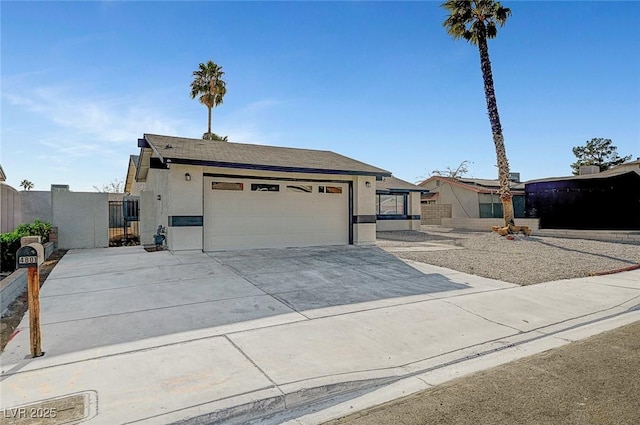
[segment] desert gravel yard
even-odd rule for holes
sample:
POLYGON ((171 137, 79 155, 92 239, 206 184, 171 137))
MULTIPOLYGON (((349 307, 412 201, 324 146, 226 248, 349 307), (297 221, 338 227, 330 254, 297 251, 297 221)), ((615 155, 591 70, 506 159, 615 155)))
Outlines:
POLYGON ((422 231, 405 231, 377 232, 377 245, 400 258, 448 268, 467 273, 521 285, 527 285, 563 279, 585 277, 593 273, 602 273, 640 265, 640 245, 611 243, 591 240, 533 236, 529 237, 514 235, 514 239, 510 240, 491 232, 456 232, 449 229, 430 228, 422 231))

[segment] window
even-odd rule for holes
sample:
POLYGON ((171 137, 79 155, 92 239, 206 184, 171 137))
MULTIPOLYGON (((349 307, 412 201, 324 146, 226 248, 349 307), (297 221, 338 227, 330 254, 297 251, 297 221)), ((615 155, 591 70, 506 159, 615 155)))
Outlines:
MULTIPOLYGON (((479 218, 503 218, 503 206, 499 197, 497 194, 479 194, 479 218)), ((521 218, 525 217, 525 197, 522 195, 514 195, 512 199, 514 210, 514 214, 515 218, 521 218)))
POLYGON ((485 194, 482 193, 478 194, 479 204, 479 218, 499 218, 503 217, 503 210, 501 202, 497 194, 485 194))
POLYGON ((310 185, 287 185, 286 189, 288 192, 303 193, 312 193, 312 186, 310 185))
POLYGON ((216 181, 212 182, 212 190, 227 190, 242 191, 243 189, 243 183, 227 182, 214 182, 216 181))
POLYGON ((321 193, 341 194, 342 192, 342 187, 328 186, 319 186, 318 188, 318 192, 321 193))
POLYGON ((503 207, 501 203, 479 203, 479 218, 503 218, 503 207))
POLYGON ((403 194, 377 194, 376 214, 381 216, 390 215, 406 215, 406 203, 407 195, 403 194))
POLYGON ((252 183, 251 186, 251 191, 270 192, 279 192, 279 187, 281 187, 277 184, 268 184, 256 183, 252 183))

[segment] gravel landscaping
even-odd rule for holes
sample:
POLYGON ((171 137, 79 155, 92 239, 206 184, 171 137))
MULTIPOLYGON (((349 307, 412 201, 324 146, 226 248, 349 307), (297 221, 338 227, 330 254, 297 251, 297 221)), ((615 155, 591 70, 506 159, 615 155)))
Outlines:
POLYGON ((378 232, 378 246, 401 258, 412 260, 452 269, 467 273, 521 285, 527 285, 563 279, 585 277, 593 273, 608 272, 640 264, 640 245, 622 244, 581 239, 571 239, 531 236, 533 237, 516 236, 511 240, 491 232, 455 232, 445 228, 430 228, 422 231, 408 231, 378 232), (439 250, 428 251, 429 246, 438 247, 459 247, 464 249, 439 250))

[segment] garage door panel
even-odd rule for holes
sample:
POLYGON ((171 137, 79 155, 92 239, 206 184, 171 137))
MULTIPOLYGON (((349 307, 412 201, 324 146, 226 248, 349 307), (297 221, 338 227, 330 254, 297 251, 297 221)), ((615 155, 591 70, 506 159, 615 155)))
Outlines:
POLYGON ((339 226, 348 227, 348 221, 346 217, 325 216, 315 215, 294 215, 280 214, 271 216, 271 220, 267 224, 264 215, 243 215, 216 217, 207 217, 205 221, 205 226, 211 226, 215 233, 227 233, 232 234, 245 232, 246 233, 261 232, 272 233, 281 231, 302 232, 311 232, 315 231, 322 232, 324 228, 329 228, 339 226))
MULTIPOLYGON (((210 250, 245 249, 278 248, 282 248, 296 246, 308 246, 299 244, 299 237, 303 235, 296 234, 288 235, 282 235, 277 240, 271 235, 255 235, 242 237, 232 236, 218 236, 216 243, 210 250)), ((348 242, 336 242, 332 235, 320 234, 314 234, 314 244, 310 246, 331 245, 343 245, 348 242)))
POLYGON ((244 183, 244 191, 211 190, 211 179, 205 182, 205 250, 236 249, 347 244, 349 231, 348 202, 348 184, 271 181, 267 184, 280 184, 280 192, 265 192, 250 191, 252 180, 233 180, 244 183), (312 187, 313 193, 304 193, 287 191, 287 185, 301 185, 305 188, 312 187), (341 187, 343 193, 319 193, 318 186, 341 187))
POLYGON ((294 216, 280 215, 271 217, 271 220, 267 223, 264 216, 247 216, 231 216, 214 218, 209 216, 205 222, 205 226, 210 227, 216 234, 257 233, 277 233, 282 231, 300 233, 327 232, 326 228, 340 227, 344 227, 348 226, 348 219, 339 220, 334 217, 320 217, 311 215, 305 216, 298 215, 294 216))

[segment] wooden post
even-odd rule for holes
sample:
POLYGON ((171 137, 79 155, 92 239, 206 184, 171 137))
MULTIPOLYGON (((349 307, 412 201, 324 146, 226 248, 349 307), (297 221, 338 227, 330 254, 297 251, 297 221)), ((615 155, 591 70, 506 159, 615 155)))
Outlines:
POLYGON ((40 313, 39 292, 40 286, 39 267, 31 267, 27 269, 28 277, 28 305, 30 329, 30 345, 32 357, 39 357, 43 355, 41 348, 40 319, 40 313))

